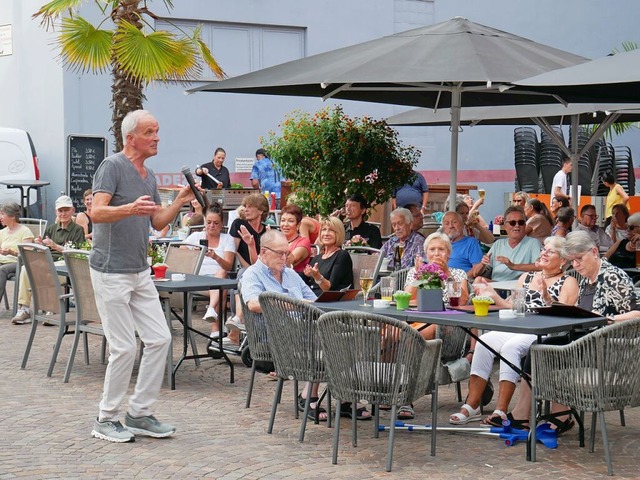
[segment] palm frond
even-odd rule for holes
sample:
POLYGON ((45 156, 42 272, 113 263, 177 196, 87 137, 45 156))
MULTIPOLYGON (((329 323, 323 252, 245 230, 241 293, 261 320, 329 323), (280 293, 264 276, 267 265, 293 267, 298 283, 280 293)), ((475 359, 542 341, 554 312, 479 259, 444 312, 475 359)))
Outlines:
POLYGON ((32 15, 32 18, 36 18, 41 17, 41 25, 44 25, 47 30, 52 27, 56 19, 60 17, 63 13, 67 12, 71 15, 78 10, 78 8, 87 0, 53 0, 42 6, 37 12, 32 15))
POLYGON ((213 56, 209 48, 201 38, 202 25, 198 25, 194 31, 191 40, 200 56, 209 67, 218 79, 222 79, 226 77, 225 73, 213 56))
POLYGON ((61 26, 61 32, 57 41, 61 48, 61 56, 65 64, 69 65, 72 70, 83 72, 91 71, 96 72, 104 72, 111 63, 112 43, 113 32, 98 29, 81 17, 74 18, 63 18, 61 26))
POLYGON ((197 53, 191 42, 187 39, 178 39, 173 33, 165 31, 159 31, 146 34, 127 22, 121 22, 114 36, 114 54, 121 68, 133 78, 145 83, 157 80, 173 81, 178 80, 186 80, 194 78, 200 73, 201 69, 197 62, 197 53))

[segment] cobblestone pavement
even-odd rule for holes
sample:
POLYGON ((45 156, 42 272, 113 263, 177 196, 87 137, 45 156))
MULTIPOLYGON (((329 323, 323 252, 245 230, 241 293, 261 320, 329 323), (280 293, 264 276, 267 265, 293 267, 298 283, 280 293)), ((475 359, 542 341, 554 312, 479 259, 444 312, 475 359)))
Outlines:
MULTIPOLYGON (((0 416, 3 433, 0 437, 0 479, 84 478, 162 478, 276 479, 295 478, 332 479, 395 478, 404 479, 444 478, 485 478, 590 479, 607 476, 599 431, 594 454, 579 448, 576 428, 561 438, 557 449, 551 450, 539 446, 537 463, 525 462, 525 446, 521 443, 509 448, 498 439, 469 435, 438 434, 437 456, 429 456, 429 436, 423 432, 397 432, 393 471, 385 472, 387 433, 373 439, 371 422, 358 422, 358 447, 350 446, 350 422, 342 421, 338 465, 331 465, 331 441, 333 429, 309 423, 304 443, 298 442, 299 421, 293 418, 292 382, 287 382, 272 436, 265 432, 275 383, 258 374, 251 409, 244 408, 250 370, 244 367, 239 357, 232 357, 236 368, 236 383, 229 384, 229 369, 222 361, 206 359, 197 368, 192 360, 184 363, 177 376, 177 391, 164 387, 156 407, 158 418, 177 425, 177 433, 169 439, 138 438, 134 444, 114 444, 92 438, 90 433, 101 391, 105 366, 99 363, 99 337, 90 338, 90 365, 83 364, 83 346, 79 348, 70 383, 61 383, 72 337, 65 338, 52 378, 46 378, 46 370, 56 332, 56 328, 39 326, 27 368, 21 371, 20 364, 30 327, 11 325, 11 313, 3 310, 0 314, 0 337, 3 343, 0 353, 0 416)), ((640 478, 639 461, 640 416, 637 409, 628 409, 626 427, 620 427, 617 413, 606 414, 616 477, 640 478)), ((448 415, 459 406, 452 385, 440 388, 438 423, 446 426, 448 415)), ((430 397, 425 397, 416 404, 416 424, 430 424, 430 397)), ((182 338, 176 331, 176 350, 182 338)), ((383 420, 388 420, 388 412, 383 412, 383 420)))

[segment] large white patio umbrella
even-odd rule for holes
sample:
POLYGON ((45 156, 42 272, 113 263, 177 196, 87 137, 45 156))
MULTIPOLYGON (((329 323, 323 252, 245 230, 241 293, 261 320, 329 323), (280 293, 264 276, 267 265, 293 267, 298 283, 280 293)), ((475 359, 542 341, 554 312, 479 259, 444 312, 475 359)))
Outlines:
POLYGON ((445 22, 392 35, 308 57, 188 90, 187 94, 200 91, 305 96, 354 100, 382 103, 450 109, 451 127, 451 195, 456 193, 459 118, 461 106, 483 106, 546 103, 557 101, 551 96, 508 91, 508 83, 544 72, 585 62, 586 58, 531 41, 531 40, 457 17, 445 22))

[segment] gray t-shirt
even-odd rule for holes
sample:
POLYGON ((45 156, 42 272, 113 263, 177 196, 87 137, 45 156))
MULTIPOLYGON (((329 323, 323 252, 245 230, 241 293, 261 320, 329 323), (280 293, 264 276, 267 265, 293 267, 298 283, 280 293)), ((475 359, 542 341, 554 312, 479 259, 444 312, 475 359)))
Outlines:
MULTIPOLYGON (((150 267, 147 262, 147 249, 149 238, 150 217, 130 216, 118 221, 109 223, 94 223, 93 234, 93 246, 90 256, 90 264, 93 269, 105 273, 138 273, 146 270, 150 267)), ((146 166, 147 176, 143 179, 128 158, 123 153, 117 153, 103 160, 96 172, 93 181, 93 193, 107 193, 112 196, 109 206, 118 206, 133 202, 142 195, 149 195, 157 204, 161 204, 154 173, 146 166)))

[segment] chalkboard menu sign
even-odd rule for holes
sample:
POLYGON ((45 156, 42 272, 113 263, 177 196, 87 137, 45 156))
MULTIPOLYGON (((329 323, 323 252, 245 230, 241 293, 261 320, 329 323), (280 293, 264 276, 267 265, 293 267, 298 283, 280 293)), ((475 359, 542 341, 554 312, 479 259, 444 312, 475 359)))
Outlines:
POLYGON ((83 211, 83 200, 82 196, 84 191, 92 187, 93 177, 98 167, 107 154, 107 141, 105 137, 90 136, 68 135, 67 162, 67 189, 68 195, 72 198, 76 211, 83 211))

